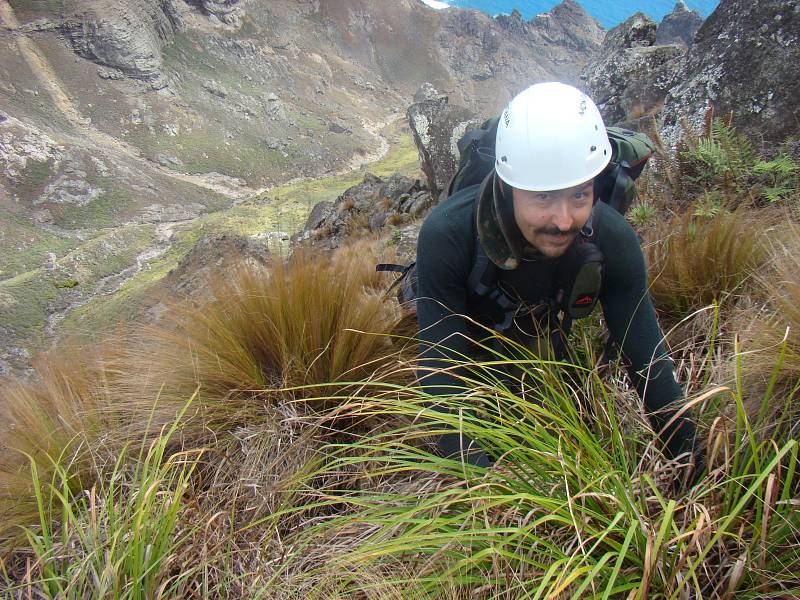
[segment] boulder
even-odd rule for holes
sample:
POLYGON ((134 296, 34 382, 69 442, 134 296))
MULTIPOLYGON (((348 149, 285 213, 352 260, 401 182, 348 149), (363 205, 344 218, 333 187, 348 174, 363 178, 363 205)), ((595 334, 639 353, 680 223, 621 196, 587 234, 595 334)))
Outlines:
POLYGON ((681 82, 671 89, 665 100, 661 135, 668 147, 675 147, 685 127, 700 133, 709 108, 717 115, 733 114, 732 124, 739 132, 764 141, 767 148, 782 143, 787 137, 800 135, 800 80, 797 76, 797 66, 800 62, 800 0, 763 0, 755 3, 744 0, 722 0, 716 10, 709 16, 695 35, 694 43, 689 50, 681 82))
POLYGON ((203 80, 202 86, 207 92, 222 99, 226 98, 228 95, 228 90, 222 85, 216 81, 212 80, 203 80))
POLYGON ((304 227, 304 230, 312 230, 320 228, 335 212, 335 207, 333 202, 327 201, 323 201, 316 204, 311 211, 304 227))
POLYGON ((607 124, 628 123, 659 112, 668 91, 679 80, 685 49, 682 45, 653 45, 656 33, 656 23, 641 13, 637 13, 621 24, 609 31, 598 55, 584 70, 583 77, 589 94, 598 106, 607 124))
POLYGON ((263 266, 269 264, 270 256, 268 248, 264 243, 247 237, 233 234, 203 236, 195 245, 168 274, 159 285, 166 298, 174 300, 176 298, 188 298, 199 304, 208 295, 210 281, 225 274, 238 265, 263 266))
POLYGON ((424 82, 414 95, 414 102, 418 103, 428 100, 436 100, 446 96, 441 93, 429 82, 424 82))
POLYGON ((663 18, 657 29, 655 43, 660 45, 669 44, 681 44, 688 47, 692 45, 693 41, 693 37, 704 21, 697 11, 689 10, 683 0, 678 0, 672 12, 663 18))
POLYGON ((426 177, 431 194, 436 197, 445 189, 450 179, 457 169, 459 156, 457 143, 467 129, 481 125, 481 121, 466 107, 450 104, 446 95, 435 99, 411 104, 407 112, 414 141, 418 150, 421 167, 426 177))

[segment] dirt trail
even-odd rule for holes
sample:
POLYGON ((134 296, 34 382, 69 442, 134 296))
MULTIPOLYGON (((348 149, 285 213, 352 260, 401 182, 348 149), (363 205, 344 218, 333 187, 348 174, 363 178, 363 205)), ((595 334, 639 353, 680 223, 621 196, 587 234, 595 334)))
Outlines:
POLYGON ((138 149, 93 127, 90 120, 82 115, 80 111, 68 94, 47 60, 36 44, 27 34, 20 30, 20 26, 13 8, 6 0, 0 0, 0 20, 8 30, 14 33, 17 46, 22 56, 37 79, 48 93, 57 108, 61 111, 80 134, 100 148, 111 151, 138 162, 169 177, 210 190, 234 199, 259 193, 260 191, 243 186, 229 185, 219 181, 220 175, 195 175, 177 172, 156 164, 146 159, 138 149))

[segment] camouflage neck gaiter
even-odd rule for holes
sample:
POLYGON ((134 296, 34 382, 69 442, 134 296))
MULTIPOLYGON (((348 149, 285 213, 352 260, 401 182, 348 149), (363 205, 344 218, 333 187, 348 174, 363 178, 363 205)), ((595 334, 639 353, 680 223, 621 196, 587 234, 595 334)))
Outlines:
POLYGON ((508 185, 504 195, 503 182, 491 171, 480 186, 477 201, 477 228, 480 242, 488 258, 499 267, 506 270, 514 270, 519 264, 520 260, 529 260, 542 255, 528 244, 517 225, 514 217, 512 193, 508 185))

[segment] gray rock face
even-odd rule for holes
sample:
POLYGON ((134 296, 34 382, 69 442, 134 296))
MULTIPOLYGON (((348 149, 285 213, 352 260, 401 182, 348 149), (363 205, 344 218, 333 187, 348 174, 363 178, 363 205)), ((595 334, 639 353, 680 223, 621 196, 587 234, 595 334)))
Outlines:
POLYGON ((413 104, 409 107, 407 114, 415 143, 419 152, 421 167, 426 176, 431 193, 436 197, 444 190, 457 167, 459 158, 457 143, 467 129, 478 126, 481 122, 472 111, 464 107, 450 104, 446 95, 438 98, 413 104))
POLYGON ((438 92, 430 82, 424 82, 414 95, 414 102, 419 103, 428 100, 435 100, 440 98, 445 95, 438 92))
POLYGON ((658 26, 656 33, 656 44, 682 44, 688 47, 692 45, 695 34, 704 21, 697 11, 689 10, 683 0, 678 0, 672 13, 666 15, 658 26))
POLYGON ((304 227, 304 230, 314 230, 323 226, 323 224, 333 216, 335 212, 335 206, 333 202, 327 201, 323 201, 316 204, 311 211, 304 227))
POLYGON ((80 6, 62 21, 61 30, 70 41, 76 53, 105 67, 117 69, 129 77, 143 81, 154 89, 161 89, 168 84, 162 70, 161 48, 171 40, 174 33, 181 25, 171 0, 131 0, 127 2, 106 1, 90 3, 74 3, 80 6))
POLYGON ((202 83, 202 87, 211 94, 220 98, 227 98, 228 92, 226 88, 217 82, 213 80, 206 80, 202 83))
POLYGON ((656 23, 643 14, 638 13, 609 31, 598 55, 583 71, 587 90, 598 106, 607 124, 628 123, 660 111, 665 97, 670 88, 677 83, 685 50, 683 46, 675 45, 654 46, 656 23))
POLYGON ((641 12, 637 12, 622 23, 608 31, 603 41, 601 48, 601 53, 607 53, 613 50, 622 50, 630 48, 651 46, 655 44, 657 25, 654 21, 641 12))
POLYGON ((723 0, 695 35, 694 45, 689 49, 683 80, 671 90, 666 99, 663 115, 662 136, 667 144, 674 146, 682 133, 682 121, 699 132, 709 107, 719 116, 733 111, 733 124, 738 131, 773 144, 783 142, 787 136, 800 136, 800 80, 797 66, 800 62, 800 2, 796 0, 764 0, 755 3, 744 0, 723 0))
POLYGON ((186 0, 187 3, 197 7, 208 16, 213 17, 226 24, 239 27, 244 12, 239 0, 186 0))
MULTIPOLYGON (((167 298, 186 298, 196 303, 207 297, 210 289, 209 283, 236 265, 241 264, 255 267, 269 264, 270 254, 266 244, 247 237, 233 234, 203 236, 180 262, 176 268, 172 270, 160 284, 167 298)), ((152 311, 151 316, 157 316, 157 311, 152 311)))

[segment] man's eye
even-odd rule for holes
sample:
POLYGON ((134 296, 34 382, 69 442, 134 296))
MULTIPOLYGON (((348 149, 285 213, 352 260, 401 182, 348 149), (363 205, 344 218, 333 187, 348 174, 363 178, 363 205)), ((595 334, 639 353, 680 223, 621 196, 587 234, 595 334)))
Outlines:
POLYGON ((583 191, 579 191, 581 192, 576 192, 573 197, 577 200, 583 200, 588 199, 590 195, 589 192, 583 191))

